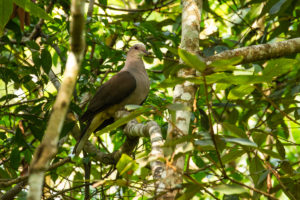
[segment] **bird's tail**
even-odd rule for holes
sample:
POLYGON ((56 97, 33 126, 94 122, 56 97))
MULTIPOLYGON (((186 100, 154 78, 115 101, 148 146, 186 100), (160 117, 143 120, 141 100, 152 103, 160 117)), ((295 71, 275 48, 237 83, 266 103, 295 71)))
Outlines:
POLYGON ((78 156, 83 148, 83 146, 85 142, 83 144, 83 141, 87 141, 86 140, 84 136, 88 134, 85 134, 87 130, 90 125, 90 122, 88 122, 88 123, 85 127, 81 132, 81 134, 74 148, 72 153, 76 155, 77 156, 78 156))
POLYGON ((76 156, 78 156, 82 150, 85 144, 89 138, 92 132, 93 132, 102 124, 105 119, 105 115, 102 113, 98 113, 87 125, 83 130, 81 134, 80 138, 77 142, 77 143, 74 148, 73 153, 76 156))

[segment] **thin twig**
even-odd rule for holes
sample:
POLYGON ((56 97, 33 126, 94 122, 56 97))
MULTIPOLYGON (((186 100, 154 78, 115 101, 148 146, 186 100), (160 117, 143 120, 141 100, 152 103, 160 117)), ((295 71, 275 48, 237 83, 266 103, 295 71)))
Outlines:
POLYGON ((136 12, 134 13, 140 12, 144 12, 158 10, 171 4, 176 1, 174 0, 172 0, 166 3, 156 7, 156 5, 154 8, 142 9, 129 9, 117 8, 101 4, 95 3, 95 5, 96 5, 103 8, 114 10, 128 12, 136 12))
POLYGON ((296 124, 300 125, 300 123, 298 122, 287 114, 286 112, 282 110, 275 104, 273 100, 263 93, 258 87, 259 86, 255 86, 255 87, 264 97, 272 106, 276 109, 284 116, 296 124))
POLYGON ((213 128, 211 112, 212 110, 211 105, 208 98, 208 86, 207 84, 205 75, 204 74, 203 79, 205 91, 206 104, 208 109, 208 116, 210 129, 209 132, 210 134, 215 147, 218 159, 219 160, 222 171, 224 177, 227 177, 227 175, 223 164, 221 158, 220 153, 218 149, 216 140, 213 128))
POLYGON ((226 178, 228 179, 232 182, 236 184, 240 185, 254 191, 263 195, 269 198, 274 200, 278 200, 277 198, 272 195, 265 192, 257 189, 253 187, 249 186, 245 184, 235 180, 229 177, 226 178))

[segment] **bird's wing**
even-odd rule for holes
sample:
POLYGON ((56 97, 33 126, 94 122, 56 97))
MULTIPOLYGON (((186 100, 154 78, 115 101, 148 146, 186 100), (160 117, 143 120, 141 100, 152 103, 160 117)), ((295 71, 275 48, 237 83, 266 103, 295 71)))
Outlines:
POLYGON ((102 111, 110 106, 120 103, 134 91, 136 87, 136 80, 132 74, 130 72, 126 71, 121 71, 114 76, 109 80, 99 87, 94 96, 91 100, 87 109, 85 113, 81 116, 80 121, 84 122, 93 118, 95 114, 96 114, 102 111))

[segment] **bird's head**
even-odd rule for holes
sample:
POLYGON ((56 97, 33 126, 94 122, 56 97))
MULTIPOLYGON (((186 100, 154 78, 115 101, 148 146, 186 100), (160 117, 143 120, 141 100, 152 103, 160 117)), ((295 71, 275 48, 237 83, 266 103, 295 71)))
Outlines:
POLYGON ((143 44, 136 44, 130 48, 127 54, 127 56, 139 57, 140 58, 145 55, 149 55, 150 54, 146 49, 145 45, 143 44))

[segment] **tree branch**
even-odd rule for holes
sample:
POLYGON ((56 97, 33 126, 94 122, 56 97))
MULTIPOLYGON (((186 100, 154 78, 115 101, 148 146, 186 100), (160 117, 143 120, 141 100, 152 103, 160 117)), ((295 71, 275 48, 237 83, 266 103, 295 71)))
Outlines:
POLYGON ((18 193, 21 192, 21 191, 23 188, 27 183, 27 179, 25 180, 24 180, 19 183, 15 186, 9 190, 3 195, 0 198, 0 200, 13 200, 18 193))
POLYGON ((152 11, 160 9, 169 5, 175 2, 175 0, 170 0, 170 1, 166 3, 159 6, 155 6, 154 8, 144 9, 127 9, 117 8, 101 4, 96 3, 94 4, 102 8, 114 10, 128 12, 132 12, 130 13, 136 12, 134 13, 141 12, 152 11))
MULTIPOLYGON (((13 184, 18 184, 15 186, 4 194, 5 195, 1 196, 0 200, 6 200, 10 198, 13 199, 21 190, 27 183, 28 179, 28 175, 26 175, 9 181, 5 181, 1 182, 0 180, 0 187, 7 187, 13 184)), ((63 165, 64 164, 71 161, 71 158, 69 157, 67 157, 51 165, 48 170, 49 171, 63 165)))
MULTIPOLYGON (((165 185, 161 180, 163 178, 163 174, 165 174, 165 166, 163 162, 159 159, 164 159, 164 155, 162 147, 164 143, 164 141, 162 135, 160 126, 154 121, 150 121, 145 124, 138 123, 135 119, 127 123, 126 127, 124 129, 125 134, 130 136, 143 137, 150 137, 151 145, 151 152, 149 156, 150 166, 151 166, 153 178, 155 179, 155 189, 157 194, 159 194, 165 191, 166 186, 165 185)), ((117 113, 117 115, 125 116, 129 114, 129 112, 123 111, 117 113)))
MULTIPOLYGON (((169 123, 168 127, 167 140, 171 140, 174 138, 179 138, 181 134, 188 135, 190 125, 191 113, 195 96, 196 91, 196 87, 193 83, 186 82, 185 83, 176 85, 173 92, 173 102, 176 103, 185 105, 188 109, 177 110, 171 115, 171 119, 172 123, 169 123), (179 131, 171 124, 176 124, 177 128, 181 131, 179 131)), ((182 32, 180 48, 184 49, 190 52, 197 52, 199 49, 199 39, 201 16, 202 7, 203 3, 202 0, 182 0, 182 23, 181 28, 182 32)), ((175 185, 182 184, 183 180, 181 174, 184 168, 185 156, 181 156, 174 160, 173 159, 176 151, 172 150, 172 155, 167 155, 171 157, 171 161, 170 166, 174 166, 174 169, 170 167, 166 168, 166 175, 165 182, 167 186, 167 189, 170 189, 175 185), (175 169, 179 171, 173 170, 175 169)), ((193 77, 197 75, 194 69, 189 69, 181 69, 177 74, 178 77, 193 77)), ((161 198, 171 199, 175 199, 176 195, 178 194, 178 190, 171 191, 170 190, 161 198)), ((175 146, 176 149, 183 147, 187 143, 182 143, 175 146)))
POLYGON ((284 41, 274 43, 266 44, 255 45, 246 47, 239 48, 231 50, 227 50, 215 55, 205 58, 205 62, 209 65, 212 62, 217 60, 228 59, 239 56, 243 56, 243 59, 240 64, 243 64, 252 62, 256 62, 262 60, 267 60, 272 58, 276 58, 293 54, 294 53, 299 53, 300 51, 300 38, 293 38, 295 39, 291 39, 284 41))
POLYGON ((84 39, 83 35, 84 29, 84 0, 72 0, 71 8, 71 12, 72 18, 70 29, 71 37, 71 52, 69 53, 65 71, 63 81, 54 104, 52 113, 49 120, 42 142, 36 150, 30 166, 29 187, 28 200, 37 200, 41 198, 42 193, 42 189, 45 171, 49 168, 49 164, 51 160, 55 155, 57 151, 57 146, 60 132, 62 128, 63 124, 69 105, 75 85, 80 66, 82 59, 82 55, 84 47, 84 39))
MULTIPOLYGON (((27 38, 23 38, 22 41, 23 42, 29 41, 35 39, 40 35, 41 31, 41 27, 44 23, 44 19, 41 18, 35 26, 33 31, 31 32, 29 37, 27 38)), ((52 10, 55 0, 51 0, 47 7, 46 8, 45 12, 48 13, 52 10)))

